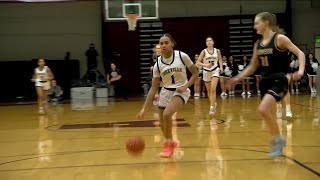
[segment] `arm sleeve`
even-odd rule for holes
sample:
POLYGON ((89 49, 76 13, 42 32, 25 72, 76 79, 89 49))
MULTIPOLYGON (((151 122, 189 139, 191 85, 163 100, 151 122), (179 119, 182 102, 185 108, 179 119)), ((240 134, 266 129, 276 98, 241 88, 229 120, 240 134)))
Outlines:
POLYGON ((181 52, 181 56, 182 60, 186 66, 187 67, 191 67, 189 66, 193 65, 193 63, 189 56, 185 53, 183 52, 181 52))

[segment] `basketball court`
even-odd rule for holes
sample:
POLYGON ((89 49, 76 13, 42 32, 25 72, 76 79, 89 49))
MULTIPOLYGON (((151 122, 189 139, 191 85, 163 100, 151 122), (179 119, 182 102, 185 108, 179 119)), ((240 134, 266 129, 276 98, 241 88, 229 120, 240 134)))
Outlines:
POLYGON ((245 98, 239 97, 218 99, 218 113, 213 119, 207 115, 208 99, 191 99, 184 109, 176 115, 174 122, 174 138, 180 142, 172 158, 160 158, 159 153, 161 149, 162 136, 158 125, 156 108, 152 108, 147 114, 144 121, 139 121, 134 118, 143 103, 143 99, 137 99, 126 102, 114 102, 110 101, 104 106, 96 106, 91 110, 73 111, 70 104, 51 105, 46 115, 36 115, 37 105, 23 105, 1 106, 0 109, 2 118, 0 132, 1 139, 0 174, 0 179, 40 179, 75 179, 79 180, 100 179, 202 179, 319 179, 319 142, 320 138, 319 105, 319 97, 314 98, 307 95, 292 96, 293 118, 277 119, 282 134, 287 137, 287 145, 284 150, 284 157, 274 160, 268 157, 269 143, 269 134, 267 126, 262 120, 256 110, 260 97, 245 98), (141 156, 132 156, 127 153, 125 146, 126 139, 132 136, 141 136, 145 139, 146 147, 141 156))
MULTIPOLYGON (((112 98, 94 98, 87 101, 66 101, 62 103, 50 103, 46 114, 42 115, 37 114, 37 102, 0 104, 0 180, 101 180, 219 180, 281 180, 288 179, 293 180, 304 179, 309 180, 320 179, 320 97, 305 93, 291 96, 292 118, 283 117, 277 120, 280 131, 287 139, 287 144, 284 149, 284 155, 276 159, 272 159, 268 157, 270 136, 268 127, 256 110, 260 101, 260 96, 242 97, 238 94, 234 97, 221 98, 217 94, 217 112, 213 117, 208 115, 209 98, 190 99, 181 112, 173 116, 173 138, 180 143, 171 158, 163 158, 159 156, 163 139, 159 126, 157 107, 153 105, 146 114, 144 120, 137 120, 136 116, 146 99, 137 96, 126 101, 112 98), (141 155, 135 156, 128 154, 126 147, 127 139, 134 136, 142 136, 145 141, 145 149, 141 155)), ((150 30, 143 30, 143 26, 148 27, 159 27, 159 22, 150 22, 159 19, 159 0, 108 0, 103 2, 106 13, 104 17, 106 22, 121 22, 128 21, 128 31, 134 31, 138 27, 137 20, 141 22, 139 27, 142 33, 150 30)), ((149 36, 145 35, 148 39, 139 44, 142 48, 140 54, 141 61, 150 55, 145 53, 144 49, 149 50, 158 39, 162 32, 154 30, 153 39, 149 36)), ((142 77, 149 68, 142 63, 140 68, 142 77)), ((145 82, 144 76, 140 82, 145 82)))

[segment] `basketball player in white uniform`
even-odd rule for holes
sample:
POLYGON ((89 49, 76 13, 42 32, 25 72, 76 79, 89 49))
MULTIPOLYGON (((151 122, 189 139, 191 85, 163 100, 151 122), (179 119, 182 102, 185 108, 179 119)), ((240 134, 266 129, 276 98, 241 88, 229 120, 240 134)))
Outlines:
POLYGON ((39 113, 42 114, 44 113, 44 107, 46 106, 47 102, 47 97, 48 91, 50 88, 50 82, 53 78, 53 75, 49 67, 47 66, 45 66, 45 60, 43 59, 39 59, 38 62, 38 66, 39 67, 35 68, 32 80, 35 84, 38 99, 39 113))
POLYGON ((209 113, 210 115, 214 115, 216 111, 216 89, 219 78, 220 77, 220 73, 223 73, 223 70, 222 59, 220 50, 213 47, 214 43, 213 39, 210 37, 206 37, 206 42, 207 48, 203 50, 199 56, 198 60, 196 64, 203 67, 203 80, 205 83, 208 94, 208 95, 210 102, 210 108, 209 113))
POLYGON ((137 115, 137 119, 142 119, 146 110, 150 107, 153 98, 159 86, 160 78, 162 78, 163 86, 160 93, 158 106, 159 112, 160 126, 163 134, 166 140, 163 144, 162 150, 160 154, 162 158, 163 157, 170 157, 173 155, 174 149, 177 145, 177 142, 173 141, 172 136, 172 115, 182 108, 184 104, 186 104, 190 96, 190 92, 189 87, 195 82, 198 77, 198 72, 195 66, 188 55, 182 52, 173 49, 174 45, 174 40, 170 34, 164 34, 160 39, 159 43, 161 47, 162 54, 157 60, 154 66, 153 71, 153 76, 151 89, 149 91, 146 100, 142 109, 137 115), (188 82, 186 71, 187 67, 192 74, 191 78, 190 78, 188 82))

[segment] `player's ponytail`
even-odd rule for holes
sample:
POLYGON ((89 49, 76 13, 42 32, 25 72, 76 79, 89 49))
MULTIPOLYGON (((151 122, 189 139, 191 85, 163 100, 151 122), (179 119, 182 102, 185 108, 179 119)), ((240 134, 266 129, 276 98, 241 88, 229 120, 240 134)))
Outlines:
POLYGON ((269 25, 272 31, 273 31, 280 34, 285 34, 285 33, 284 29, 280 28, 277 23, 277 19, 275 14, 268 12, 263 12, 256 15, 256 16, 261 18, 262 21, 268 21, 269 23, 269 25))

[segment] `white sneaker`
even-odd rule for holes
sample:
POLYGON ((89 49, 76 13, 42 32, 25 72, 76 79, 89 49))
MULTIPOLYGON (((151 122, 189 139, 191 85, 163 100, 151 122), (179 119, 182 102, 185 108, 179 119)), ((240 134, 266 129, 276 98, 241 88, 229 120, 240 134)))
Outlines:
POLYGON ((259 89, 257 92, 258 97, 259 96, 261 95, 261 91, 259 89))
POLYGON ((235 93, 234 91, 231 91, 231 94, 232 96, 236 94, 235 93))
POLYGON ((210 107, 209 114, 210 115, 214 115, 216 112, 216 108, 217 107, 214 106, 210 107))
POLYGON ((299 90, 297 88, 296 90, 296 94, 299 94, 299 90))
POLYGON ((38 114, 39 113, 40 114, 44 114, 44 109, 43 108, 39 108, 38 114))
POLYGON ((206 97, 206 95, 203 91, 202 96, 202 97, 206 97))
POLYGON ((292 113, 291 109, 287 109, 286 112, 286 117, 292 117, 292 113))
POLYGON ((249 96, 251 96, 251 92, 248 91, 247 94, 249 96))
POLYGON ((314 93, 314 89, 312 88, 310 89, 311 93, 314 93))
POLYGON ((245 96, 246 94, 246 92, 244 92, 240 95, 245 96))
POLYGON ((313 89, 314 94, 315 93, 317 92, 317 91, 315 87, 313 89))
POLYGON ((294 89, 291 89, 291 94, 295 94, 295 93, 294 89))
POLYGON ((195 97, 200 97, 200 94, 199 93, 195 93, 194 96, 195 97))

